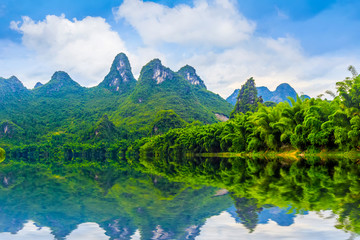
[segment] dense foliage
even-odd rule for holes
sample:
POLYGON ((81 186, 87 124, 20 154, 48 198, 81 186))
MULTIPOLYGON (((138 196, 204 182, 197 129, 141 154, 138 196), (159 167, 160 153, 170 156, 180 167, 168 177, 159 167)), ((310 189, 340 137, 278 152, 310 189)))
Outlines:
POLYGON ((180 128, 185 127, 187 124, 184 120, 177 115, 173 110, 163 110, 158 112, 155 119, 152 123, 151 126, 151 130, 150 134, 153 135, 157 135, 165 133, 171 129, 180 128))
MULTIPOLYGON (((172 130, 161 136, 156 136, 143 146, 143 150, 152 150, 166 153, 183 150, 194 152, 244 152, 273 150, 274 151, 293 149, 304 150, 323 150, 321 149, 346 151, 353 150, 359 150, 360 144, 360 76, 356 75, 336 84, 339 96, 332 101, 320 99, 302 99, 298 96, 296 100, 290 98, 291 104, 284 102, 280 103, 273 107, 269 107, 259 103, 257 111, 235 114, 234 118, 226 122, 210 125, 194 126, 183 129, 172 130)), ((255 97, 250 97, 254 101, 255 97)))
POLYGON ((0 149, 0 162, 4 160, 5 158, 5 150, 1 148, 0 149))
POLYGON ((258 103, 262 103, 263 102, 262 98, 258 98, 256 86, 255 88, 255 81, 251 76, 251 78, 246 81, 246 82, 241 88, 238 95, 234 110, 230 113, 231 117, 238 113, 245 113, 250 111, 253 112, 256 110, 258 103))

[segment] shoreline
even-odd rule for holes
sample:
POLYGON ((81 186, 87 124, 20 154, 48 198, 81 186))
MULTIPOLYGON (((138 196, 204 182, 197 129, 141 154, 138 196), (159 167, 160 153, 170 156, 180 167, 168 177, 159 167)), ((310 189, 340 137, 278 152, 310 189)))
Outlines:
POLYGON ((186 153, 186 156, 209 157, 229 158, 242 157, 247 157, 254 158, 252 157, 279 158, 284 158, 289 159, 298 160, 309 157, 318 157, 322 159, 333 158, 339 158, 344 157, 354 159, 360 159, 360 151, 353 151, 355 150, 343 152, 337 151, 329 151, 323 150, 319 152, 311 152, 295 150, 291 151, 279 152, 270 151, 262 152, 246 152, 236 153, 230 152, 208 153, 186 153))

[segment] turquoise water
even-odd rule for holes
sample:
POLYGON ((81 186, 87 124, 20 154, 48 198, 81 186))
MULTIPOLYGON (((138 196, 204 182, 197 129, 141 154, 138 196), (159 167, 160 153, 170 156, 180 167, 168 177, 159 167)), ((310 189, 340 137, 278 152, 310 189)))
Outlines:
POLYGON ((356 195, 359 181, 356 177, 358 166, 349 162, 341 164, 334 162, 307 165, 301 162, 288 165, 281 161, 276 161, 271 163, 258 160, 245 161, 240 159, 197 159, 193 161, 201 165, 195 170, 188 167, 192 160, 188 159, 179 167, 178 163, 167 161, 169 166, 159 165, 163 161, 146 159, 130 165, 124 161, 107 161, 99 163, 82 161, 74 164, 65 164, 61 163, 46 165, 12 161, 0 164, 0 239, 198 239, 357 239, 360 195, 356 195), (222 174, 210 174, 216 168, 222 174))

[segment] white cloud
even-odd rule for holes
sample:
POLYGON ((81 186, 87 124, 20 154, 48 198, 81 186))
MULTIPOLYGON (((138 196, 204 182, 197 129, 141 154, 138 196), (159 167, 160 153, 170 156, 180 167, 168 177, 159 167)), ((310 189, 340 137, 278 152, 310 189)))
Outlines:
POLYGON ((109 237, 105 235, 105 230, 100 227, 97 223, 89 222, 86 223, 78 224, 77 229, 76 229, 69 235, 68 235, 66 239, 71 240, 80 240, 84 239, 91 240, 102 240, 109 239, 109 237))
MULTIPOLYGON (((220 215, 211 217, 206 221, 205 225, 200 228, 200 235, 195 239, 200 240, 204 239, 208 240, 223 239, 266 239, 270 240, 275 239, 305 239, 309 240, 326 239, 350 239, 351 234, 338 229, 334 227, 337 223, 335 218, 328 219, 319 217, 316 213, 311 212, 307 215, 297 215, 295 219, 295 223, 289 226, 280 226, 271 220, 266 224, 259 224, 252 233, 241 224, 235 222, 228 212, 222 212, 220 215)), ((321 214, 327 214, 331 211, 322 211, 321 214)))
POLYGON ((144 2, 140 0, 124 0, 123 4, 114 12, 118 19, 125 18, 140 34, 146 45, 157 45, 163 42, 185 44, 196 45, 201 46, 205 45, 219 47, 224 47, 231 46, 249 38, 255 29, 255 24, 248 20, 237 11, 233 3, 228 0, 218 0, 210 2, 206 1, 194 1, 194 8, 187 5, 178 5, 173 8, 151 2, 144 2))
POLYGON ((332 53, 315 56, 307 55, 300 42, 295 38, 284 33, 284 37, 274 38, 267 36, 260 37, 256 35, 255 23, 245 18, 239 11, 235 1, 227 0, 195 0, 193 6, 183 5, 178 5, 172 8, 152 2, 144 2, 140 0, 126 0, 113 12, 118 19, 125 19, 138 33, 147 48, 156 49, 157 53, 162 53, 162 60, 175 70, 186 64, 190 64, 198 70, 198 74, 202 77, 209 89, 225 97, 229 96, 235 88, 240 88, 247 78, 253 76, 258 86, 266 86, 273 90, 278 85, 284 82, 291 84, 299 93, 303 92, 312 96, 316 96, 328 89, 334 90, 336 82, 342 80, 347 74, 346 69, 348 65, 360 62, 356 57, 349 58, 349 54, 340 54, 332 53))
MULTIPOLYGON (((334 90, 336 81, 340 81, 349 75, 346 69, 349 64, 360 65, 360 60, 355 53, 330 52, 326 54, 314 56, 307 55, 300 42, 295 38, 284 33, 284 37, 276 38, 269 36, 259 37, 256 33, 256 24, 243 16, 239 11, 235 0, 195 0, 193 6, 185 5, 178 5, 172 8, 152 2, 145 2, 138 0, 126 0, 114 11, 115 17, 123 19, 131 25, 139 34, 134 36, 142 39, 143 45, 138 45, 129 50, 119 32, 114 31, 104 18, 96 17, 87 17, 81 20, 69 20, 63 16, 48 16, 42 21, 36 22, 25 16, 21 22, 12 22, 11 27, 23 35, 23 46, 6 43, 2 49, 0 41, 0 75, 4 76, 17 75, 26 86, 31 87, 38 81, 46 82, 55 70, 66 70, 74 80, 85 86, 93 86, 100 82, 108 72, 112 61, 117 53, 124 52, 128 55, 135 77, 139 74, 141 67, 154 58, 162 59, 163 64, 175 70, 186 64, 194 66, 210 90, 227 98, 235 88, 240 88, 247 78, 253 76, 258 86, 266 86, 273 90, 281 83, 286 82, 290 84, 298 91, 314 96, 328 89, 334 90)), ((119 21, 120 28, 124 21, 119 21)))
POLYGON ((162 64, 167 65, 167 59, 166 54, 163 53, 159 51, 154 48, 146 47, 138 47, 137 49, 132 52, 128 54, 128 56, 132 69, 132 71, 136 79, 137 79, 143 66, 145 65, 152 60, 156 58, 160 59, 162 62, 162 64))
POLYGON ((49 71, 49 67, 46 63, 42 63, 36 60, 35 53, 31 51, 24 46, 7 40, 0 40, 0 77, 4 77, 7 78, 13 75, 17 76, 27 87, 33 87, 38 80, 44 82, 50 79, 50 77, 53 72, 49 71))
MULTIPOLYGON (((4 232, 0 233, 0 240, 10 240, 8 239, 17 240, 34 240, 32 239, 42 240, 55 239, 49 227, 37 227, 33 221, 28 221, 21 230, 14 234, 8 232, 4 232)), ((105 230, 100 227, 97 223, 88 222, 84 223, 78 225, 76 229, 69 234, 65 239, 72 240, 81 240, 85 239, 90 240, 96 240, 109 239, 109 237, 105 234, 105 230)))
POLYGON ((359 62, 359 60, 343 56, 324 55, 320 56, 306 56, 303 52, 299 43, 294 39, 288 37, 279 39, 263 38, 256 38, 254 37, 250 43, 227 49, 221 52, 210 52, 206 54, 197 54, 187 59, 182 60, 182 64, 188 63, 194 66, 207 85, 209 89, 218 93, 225 97, 229 96, 234 90, 241 87, 249 77, 254 77, 256 81, 257 86, 267 86, 270 90, 274 90, 279 84, 286 82, 296 89, 298 93, 303 92, 314 97, 328 89, 335 90, 335 82, 343 80, 348 75, 347 70, 347 66, 353 62, 359 62))
POLYGON ((53 237, 51 233, 51 229, 48 227, 40 227, 42 228, 37 227, 33 221, 28 221, 28 222, 24 224, 23 228, 15 234, 13 234, 9 232, 4 232, 0 233, 0 240, 10 240, 8 239, 15 240, 31 240, 35 239, 40 240, 45 240, 52 239, 53 237))
POLYGON ((73 19, 72 21, 66 19, 64 15, 60 16, 48 15, 44 21, 35 22, 28 17, 23 17, 22 22, 11 22, 11 28, 23 34, 22 41, 27 48, 36 52, 36 59, 33 60, 44 64, 46 68, 52 69, 52 72, 58 70, 65 70, 77 81, 83 85, 94 85, 102 80, 108 71, 112 61, 117 53, 122 52, 126 52, 125 44, 117 32, 113 31, 108 23, 103 18, 97 17, 87 17, 82 20, 73 19))

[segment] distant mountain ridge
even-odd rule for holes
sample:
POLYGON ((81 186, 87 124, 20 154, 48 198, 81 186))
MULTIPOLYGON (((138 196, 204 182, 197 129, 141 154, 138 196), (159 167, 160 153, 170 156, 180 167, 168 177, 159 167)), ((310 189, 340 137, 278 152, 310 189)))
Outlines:
POLYGON ((0 136, 0 146, 4 141, 9 143, 19 141, 31 143, 35 141, 50 141, 53 137, 59 141, 64 141, 58 139, 87 139, 96 138, 111 141, 115 138, 109 133, 118 131, 102 128, 98 131, 93 129, 97 125, 112 126, 112 122, 121 132, 118 136, 127 136, 127 132, 136 132, 136 136, 144 136, 150 132, 150 125, 159 111, 166 110, 172 110, 184 120, 189 123, 197 120, 204 123, 213 123, 219 121, 219 116, 228 117, 233 107, 217 94, 207 91, 204 83, 198 75, 193 67, 187 65, 176 72, 162 65, 159 59, 152 60, 142 68, 138 81, 133 76, 130 63, 126 55, 120 52, 114 59, 109 72, 98 86, 87 88, 80 85, 69 76, 66 72, 60 71, 55 72, 49 81, 44 84, 37 83, 34 89, 28 90, 15 76, 8 79, 0 78, 0 123, 5 122, 6 127, 11 124, 19 129, 6 140, 0 136), (104 115, 109 116, 103 119, 104 115))
POLYGON ((83 87, 72 79, 71 78, 66 72, 61 71, 57 71, 52 76, 50 81, 45 84, 41 86, 36 87, 33 91, 35 94, 39 94, 43 96, 56 95, 61 95, 67 93, 83 91, 85 87, 83 87))
MULTIPOLYGON (((287 83, 283 83, 279 85, 278 85, 276 89, 274 91, 270 91, 267 87, 262 86, 260 87, 256 87, 256 88, 258 92, 258 96, 261 96, 264 101, 265 102, 269 101, 273 102, 278 103, 286 101, 290 102, 287 97, 292 97, 290 98, 296 99, 297 93, 294 88, 293 88, 287 83)), ((235 105, 239 91, 239 89, 237 89, 225 100, 227 101, 233 105, 235 105)), ((305 95, 302 96, 305 98, 310 98, 309 96, 305 95)))
POLYGON ((17 77, 13 76, 11 76, 11 77, 7 79, 3 78, 0 77, 0 106, 2 104, 1 103, 5 103, 7 101, 15 100, 20 101, 30 95, 30 90, 27 89, 17 77))

